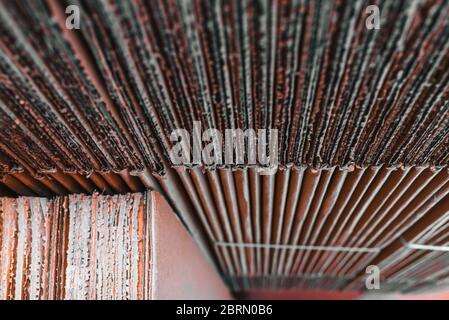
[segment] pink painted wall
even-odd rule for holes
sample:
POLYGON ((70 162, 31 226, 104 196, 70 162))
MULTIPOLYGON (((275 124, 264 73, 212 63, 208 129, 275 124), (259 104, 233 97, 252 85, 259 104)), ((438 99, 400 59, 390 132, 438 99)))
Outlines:
POLYGON ((214 267, 211 266, 166 201, 158 192, 151 192, 151 200, 153 204, 151 215, 153 229, 152 232, 153 269, 152 273, 153 279, 153 286, 152 295, 153 299, 232 299, 230 292, 214 267))
POLYGON ((377 294, 364 294, 362 298, 366 300, 374 300, 378 299, 387 300, 449 300, 449 292, 435 292, 434 293, 430 293, 408 294, 393 293, 377 294))
POLYGON ((403 300, 449 300, 449 292, 441 292, 437 293, 433 293, 419 294, 415 294, 403 295, 399 297, 403 300))

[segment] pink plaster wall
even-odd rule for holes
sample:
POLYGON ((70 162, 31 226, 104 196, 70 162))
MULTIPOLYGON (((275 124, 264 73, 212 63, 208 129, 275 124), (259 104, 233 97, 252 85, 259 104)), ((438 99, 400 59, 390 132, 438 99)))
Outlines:
POLYGON ((230 292, 215 269, 211 266, 166 201, 158 192, 151 192, 151 200, 153 204, 151 215, 153 229, 152 232, 153 270, 152 268, 153 284, 152 295, 153 299, 232 299, 230 292))

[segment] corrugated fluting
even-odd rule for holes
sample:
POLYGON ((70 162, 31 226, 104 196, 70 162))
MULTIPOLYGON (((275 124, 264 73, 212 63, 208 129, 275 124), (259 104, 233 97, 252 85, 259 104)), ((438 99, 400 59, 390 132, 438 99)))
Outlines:
POLYGON ((280 164, 310 165, 316 167, 360 165, 447 165, 449 158, 448 96, 449 60, 449 5, 447 1, 377 1, 381 11, 381 29, 367 30, 365 9, 372 1, 47 1, 24 1, 2 0, 0 12, 0 109, 1 167, 3 171, 25 170, 36 176, 55 171, 84 173, 127 170, 134 174, 145 171, 163 173, 165 164, 169 163, 170 133, 177 128, 192 130, 193 120, 201 121, 203 128, 229 129, 234 128, 274 128, 279 130, 280 164), (80 9, 80 30, 68 30, 65 26, 65 4, 76 3, 80 9))
POLYGON ((76 195, 51 199, 27 197, 11 198, 0 198, 0 299, 149 299, 151 293, 150 234, 151 230, 148 212, 151 198, 146 194, 132 194, 112 196, 103 196, 96 194, 92 196, 76 195))
POLYGON ((330 1, 326 0, 144 1, 101 0, 97 1, 24 1, 0 0, 0 185, 0 195, 48 196, 99 191, 106 194, 156 189, 165 195, 195 238, 236 291, 251 288, 316 288, 340 290, 364 290, 363 271, 371 262, 385 269, 382 273, 391 288, 410 290, 446 278, 438 253, 417 248, 420 244, 441 247, 445 241, 449 180, 449 0, 330 1), (279 129, 279 169, 275 175, 261 175, 255 167, 242 165, 225 167, 174 167, 169 159, 170 135, 174 129, 185 128, 192 134, 194 121, 199 121, 203 129, 279 129), (73 3, 80 8, 80 30, 68 30, 65 25, 65 7, 73 3), (381 15, 380 30, 366 28, 367 5, 378 5, 381 15), (436 267, 438 274, 429 275, 436 267))
POLYGON ((393 290, 399 289, 405 291, 429 291, 442 290, 447 291, 449 283, 449 241, 448 243, 449 202, 448 197, 440 203, 437 203, 441 196, 446 193, 447 187, 436 191, 433 199, 434 205, 434 209, 425 213, 419 223, 411 227, 404 233, 400 239, 393 242, 374 262, 379 263, 379 267, 383 270, 383 275, 386 280, 386 288, 393 290), (384 254, 388 252, 388 257, 384 254))
MULTIPOLYGON (((412 242, 435 238, 435 244, 442 244, 445 238, 438 239, 437 235, 444 236, 449 218, 449 174, 447 170, 411 167, 402 169, 392 169, 382 166, 350 171, 333 168, 325 170, 316 170, 309 167, 293 167, 278 171, 275 176, 260 175, 255 168, 237 170, 219 169, 205 172, 198 169, 189 170, 177 169, 213 244, 223 272, 236 290, 263 288, 316 288, 332 290, 365 290, 366 267, 371 264, 378 265, 388 283, 396 281, 395 271, 405 272, 421 267, 421 262, 410 256, 405 264, 402 256, 398 257, 396 251, 409 250, 403 242, 412 242), (398 266, 393 264, 389 260, 398 262, 398 266)), ((442 278, 448 275, 449 259, 447 255, 444 269, 438 269, 442 278)), ((408 288, 408 282, 397 286, 388 288, 401 290, 408 288)), ((412 273, 409 278, 418 284, 426 278, 414 278, 412 273)))
POLYGON ((106 173, 98 173, 94 172, 87 176, 75 173, 63 173, 59 172, 49 173, 37 178, 32 176, 26 172, 18 172, 5 175, 0 181, 0 195, 5 196, 15 196, 19 195, 26 196, 37 196, 50 197, 54 195, 63 195, 85 193, 91 194, 97 191, 103 194, 111 194, 143 191, 147 189, 155 189, 154 185, 139 177, 131 175, 125 171, 117 173, 112 172, 106 173))

